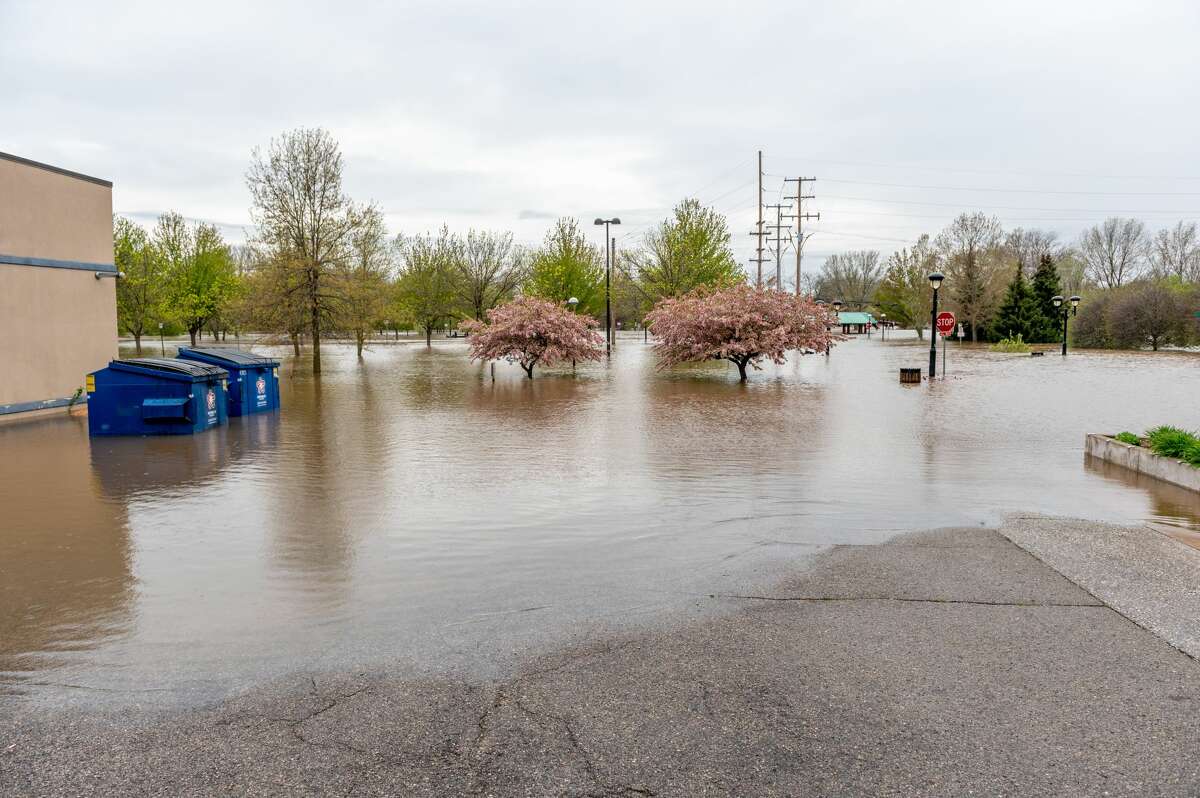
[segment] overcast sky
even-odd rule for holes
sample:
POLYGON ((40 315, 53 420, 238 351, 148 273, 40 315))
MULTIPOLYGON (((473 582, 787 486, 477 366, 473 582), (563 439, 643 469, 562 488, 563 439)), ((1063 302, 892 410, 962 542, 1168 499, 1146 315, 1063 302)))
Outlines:
POLYGON ((756 149, 764 149, 767 202, 779 201, 782 176, 816 176, 811 264, 834 251, 866 247, 887 253, 924 231, 935 232, 960 210, 986 210, 1013 226, 1051 228, 1067 238, 1109 214, 1140 215, 1153 228, 1200 215, 1200 2, 818 2, 396 3, 284 3, 64 2, 0 0, 0 150, 113 180, 115 210, 148 221, 165 209, 220 223, 238 241, 249 218, 244 174, 253 148, 298 125, 327 127, 343 147, 347 188, 356 199, 379 202, 393 232, 419 232, 441 225, 509 229, 524 243, 537 243, 556 215, 620 215, 627 246, 683 196, 695 196, 729 215, 736 252, 743 261, 752 254, 756 149))

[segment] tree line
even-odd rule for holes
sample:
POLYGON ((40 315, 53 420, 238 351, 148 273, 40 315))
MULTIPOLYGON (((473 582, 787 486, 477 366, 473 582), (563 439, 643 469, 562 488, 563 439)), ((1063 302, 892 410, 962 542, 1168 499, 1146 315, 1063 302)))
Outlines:
MULTIPOLYGON (((470 319, 483 321, 488 311, 521 294, 563 304, 575 298, 574 312, 601 319, 605 308, 605 249, 589 241, 579 219, 558 218, 539 247, 518 247, 509 231, 470 230, 390 235, 378 205, 353 201, 344 191, 342 157, 336 141, 322 129, 300 129, 286 133, 252 154, 246 178, 254 227, 245 245, 230 246, 213 224, 188 222, 177 212, 164 213, 149 231, 127 218, 114 217, 114 258, 125 278, 118 282, 118 322, 141 353, 143 337, 158 331, 160 322, 173 331, 187 330, 194 345, 205 333, 217 338, 246 331, 276 335, 291 342, 298 357, 304 344, 311 349, 313 373, 321 371, 321 341, 330 337, 354 340, 360 357, 370 335, 386 329, 418 330, 430 344, 434 332, 470 319)), ((726 218, 693 199, 685 199, 635 247, 616 253, 611 289, 616 321, 640 325, 659 299, 682 295, 700 286, 728 286, 744 280, 730 247, 726 218)))
POLYGON ((1021 336, 1027 342, 1061 341, 1061 310, 1053 306, 1052 297, 1078 295, 1083 298, 1071 335, 1078 346, 1132 348, 1184 345, 1200 340, 1193 313, 1200 308, 1200 236, 1195 222, 1181 222, 1151 234, 1142 220, 1113 217, 1085 230, 1074 243, 1061 241, 1053 231, 1017 228, 1005 232, 997 218, 981 213, 962 213, 934 238, 926 234, 882 260, 878 251, 859 250, 831 255, 813 280, 812 289, 818 297, 841 300, 848 310, 872 310, 924 337, 933 295, 926 276, 938 270, 946 276, 939 297, 942 308, 954 311, 972 342, 1021 336))

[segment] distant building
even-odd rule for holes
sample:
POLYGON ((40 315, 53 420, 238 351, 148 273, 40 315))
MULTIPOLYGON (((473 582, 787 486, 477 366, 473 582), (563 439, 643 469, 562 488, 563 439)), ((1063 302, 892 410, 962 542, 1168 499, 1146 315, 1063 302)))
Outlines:
POLYGON ((105 365, 117 354, 117 328, 112 229, 112 183, 0 152, 0 416, 63 405, 85 384, 85 374, 105 365))
POLYGON ((838 315, 843 334, 847 335, 854 334, 863 334, 869 331, 872 327, 876 327, 877 323, 872 314, 864 312, 839 312, 838 315))

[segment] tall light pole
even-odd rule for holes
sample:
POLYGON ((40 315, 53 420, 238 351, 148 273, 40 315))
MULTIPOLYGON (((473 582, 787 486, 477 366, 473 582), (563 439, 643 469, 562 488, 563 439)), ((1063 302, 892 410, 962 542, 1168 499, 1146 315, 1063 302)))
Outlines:
POLYGON ((1070 307, 1064 307, 1064 298, 1060 295, 1056 295, 1051 299, 1054 307, 1061 310, 1062 324, 1062 346, 1061 353, 1064 357, 1067 353, 1068 321, 1069 316, 1077 315, 1077 309, 1081 299, 1077 294, 1070 297, 1070 307))
POLYGON ((617 225, 621 223, 617 216, 610 219, 595 218, 594 225, 603 225, 605 229, 606 259, 605 284, 605 318, 606 340, 606 354, 611 355, 612 332, 611 297, 611 246, 610 225, 617 225))
POLYGON ((933 290, 931 316, 929 368, 928 372, 930 380, 936 376, 936 351, 937 329, 936 322, 938 311, 938 297, 940 286, 944 279, 944 275, 939 272, 934 272, 927 276, 933 290))

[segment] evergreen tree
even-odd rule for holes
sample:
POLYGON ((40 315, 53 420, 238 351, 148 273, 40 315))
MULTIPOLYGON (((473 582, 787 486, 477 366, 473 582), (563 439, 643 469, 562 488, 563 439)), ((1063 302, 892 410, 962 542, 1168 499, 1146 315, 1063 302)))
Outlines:
POLYGON ((1032 281, 1032 294, 1040 318, 1034 331, 1034 337, 1025 339, 1034 342, 1057 342, 1061 340, 1061 311, 1054 307, 1052 299, 1055 295, 1060 295, 1062 291, 1058 269, 1052 257, 1048 254, 1043 254, 1032 281))
POLYGON ((1035 298, 1025 277, 1021 266, 1018 262, 1013 280, 1009 284, 1006 294, 993 323, 994 334, 1000 338, 1021 336, 1023 340, 1030 341, 1032 336, 1040 332, 1039 327, 1043 322, 1043 318, 1037 307, 1035 298))

